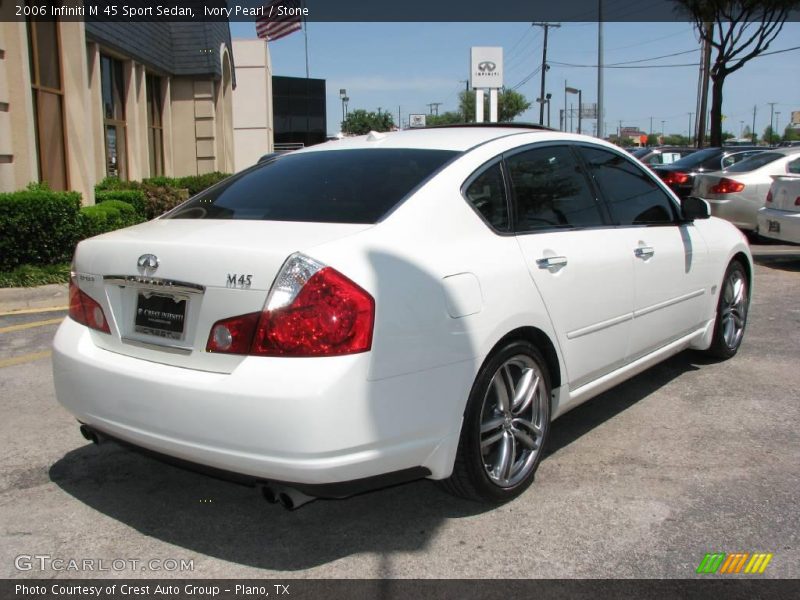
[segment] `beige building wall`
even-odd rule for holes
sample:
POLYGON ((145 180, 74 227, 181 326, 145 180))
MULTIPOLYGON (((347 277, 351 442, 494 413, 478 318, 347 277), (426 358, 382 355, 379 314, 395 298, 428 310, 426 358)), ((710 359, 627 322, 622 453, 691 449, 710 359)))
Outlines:
MULTIPOLYGON (((151 177, 149 151, 146 76, 150 72, 146 66, 86 40, 83 22, 59 21, 66 153, 67 187, 81 193, 84 204, 94 204, 94 186, 106 176, 105 133, 100 65, 100 54, 106 54, 123 62, 128 178, 135 181, 151 177)), ((209 77, 170 77, 162 73, 152 72, 161 78, 164 171, 166 175, 178 177, 216 171, 233 172, 235 165, 233 122, 232 68, 229 48, 222 47, 223 77, 219 82, 209 77)), ((0 1, 0 192, 19 190, 40 178, 35 135, 35 123, 28 52, 28 31, 25 23, 13 21, 14 5, 0 1)))
POLYGON ((237 86, 233 93, 233 130, 235 154, 235 168, 237 172, 255 164, 261 156, 274 151, 274 138, 272 92, 272 76, 271 63, 267 44, 262 40, 250 40, 236 39, 232 41, 233 47, 237 86))
POLYGON ((11 191, 23 188, 29 183, 38 180, 38 163, 36 153, 35 132, 33 126, 33 111, 26 24, 13 21, 14 5, 3 1, 0 5, 0 191, 11 191))

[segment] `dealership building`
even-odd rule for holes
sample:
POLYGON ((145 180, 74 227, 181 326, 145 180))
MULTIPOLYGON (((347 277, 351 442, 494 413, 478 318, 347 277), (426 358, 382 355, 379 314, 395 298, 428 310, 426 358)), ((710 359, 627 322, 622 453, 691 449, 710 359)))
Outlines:
POLYGON ((81 191, 85 203, 93 203, 94 185, 108 175, 134 180, 163 175, 179 177, 215 171, 234 172, 233 91, 237 84, 228 22, 188 22, 14 21, 14 3, 0 2, 0 192, 24 188, 30 181, 46 181, 52 188, 81 191))

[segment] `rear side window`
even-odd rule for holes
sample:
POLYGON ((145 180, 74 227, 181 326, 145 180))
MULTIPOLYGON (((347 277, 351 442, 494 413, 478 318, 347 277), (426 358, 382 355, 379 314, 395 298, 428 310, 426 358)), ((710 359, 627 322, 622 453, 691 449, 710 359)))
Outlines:
POLYGON ((289 154, 241 173, 196 196, 171 213, 168 218, 231 219, 371 224, 377 222, 418 185, 458 153, 452 151, 408 149, 349 149, 289 154))
POLYGON ((787 164, 787 173, 796 174, 800 174, 800 158, 799 158, 792 161, 787 164))
POLYGON ((474 178, 467 186, 464 193, 468 201, 484 218, 493 228, 502 231, 508 231, 509 227, 508 208, 501 166, 499 162, 488 168, 474 178))
POLYGON ((571 150, 566 145, 536 148, 509 156, 506 160, 507 168, 512 185, 515 203, 516 228, 519 233, 551 228, 588 227, 605 225, 597 201, 571 150))
POLYGON ((669 197, 643 169, 621 156, 606 150, 596 148, 580 147, 581 152, 584 156, 595 179, 611 209, 612 217, 621 225, 667 224, 674 221, 674 213, 673 204, 669 197))

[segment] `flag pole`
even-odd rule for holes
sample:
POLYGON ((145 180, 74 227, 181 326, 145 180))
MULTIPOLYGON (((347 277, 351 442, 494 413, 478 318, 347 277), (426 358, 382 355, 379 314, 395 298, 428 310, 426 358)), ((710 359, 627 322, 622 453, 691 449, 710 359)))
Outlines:
MULTIPOLYGON (((305 15, 303 17, 304 45, 305 43, 305 58, 306 76, 307 80, 310 77, 309 72, 309 65, 308 46, 307 23, 307 19, 305 15)), ((301 4, 302 7, 306 6, 304 0, 301 4)))

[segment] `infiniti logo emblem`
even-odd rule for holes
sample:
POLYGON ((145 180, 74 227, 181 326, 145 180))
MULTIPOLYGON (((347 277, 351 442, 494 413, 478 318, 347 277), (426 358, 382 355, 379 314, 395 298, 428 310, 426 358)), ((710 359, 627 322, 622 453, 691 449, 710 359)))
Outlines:
POLYGON ((143 271, 155 271, 159 265, 159 261, 158 257, 152 254, 145 254, 140 256, 137 263, 139 269, 143 271))
POLYGON ((486 72, 487 71, 491 73, 495 71, 497 66, 495 62, 489 61, 484 61, 478 64, 478 70, 482 72, 486 72))

